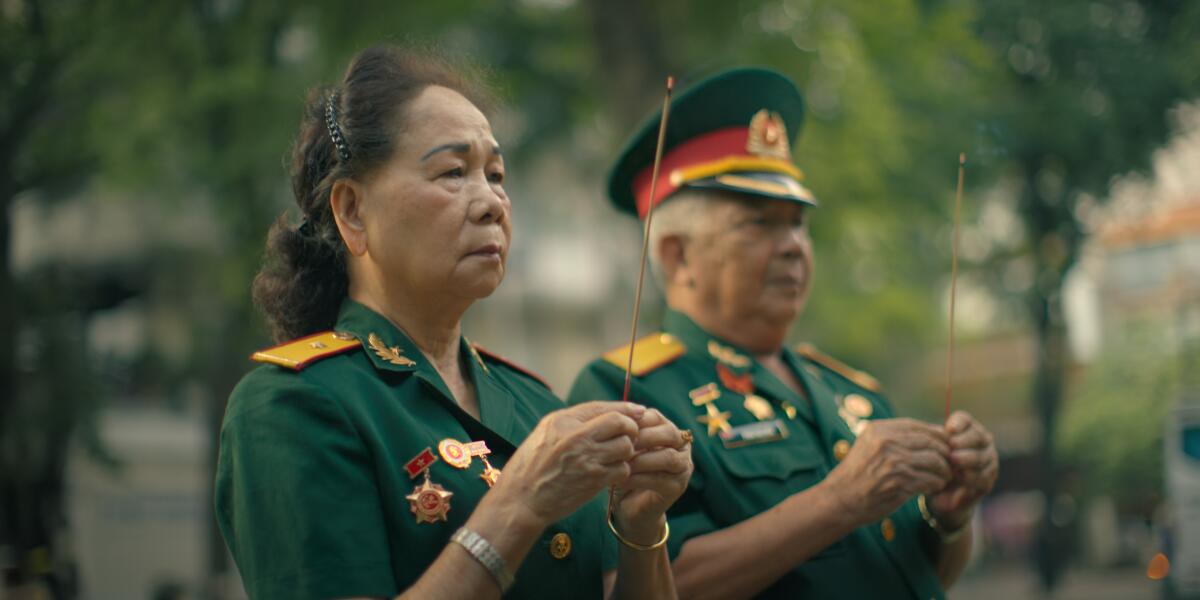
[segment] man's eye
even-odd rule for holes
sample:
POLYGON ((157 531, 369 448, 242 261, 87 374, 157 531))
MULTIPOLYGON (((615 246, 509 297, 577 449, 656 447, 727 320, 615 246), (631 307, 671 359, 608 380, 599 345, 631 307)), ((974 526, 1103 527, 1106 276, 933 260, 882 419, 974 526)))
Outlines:
POLYGON ((489 175, 489 180, 493 183, 499 184, 503 182, 505 178, 505 174, 502 172, 495 172, 489 175))
POLYGON ((457 167, 443 173, 441 177, 447 177, 458 178, 463 176, 464 172, 461 167, 457 167))

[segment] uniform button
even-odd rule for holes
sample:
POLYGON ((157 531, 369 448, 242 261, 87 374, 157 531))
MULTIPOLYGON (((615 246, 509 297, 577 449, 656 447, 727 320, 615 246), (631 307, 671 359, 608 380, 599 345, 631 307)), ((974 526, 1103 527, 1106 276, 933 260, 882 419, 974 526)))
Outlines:
POLYGON ((890 542, 895 538, 896 532, 894 522, 889 518, 885 518, 881 523, 880 528, 882 535, 885 540, 890 542))
POLYGON ((563 559, 569 555, 572 549, 572 542, 570 536, 565 533, 558 533, 552 537, 550 544, 550 554, 556 559, 563 559))
POLYGON ((838 462, 842 461, 849 452, 851 448, 851 444, 848 441, 843 439, 836 442, 833 447, 833 455, 838 462))

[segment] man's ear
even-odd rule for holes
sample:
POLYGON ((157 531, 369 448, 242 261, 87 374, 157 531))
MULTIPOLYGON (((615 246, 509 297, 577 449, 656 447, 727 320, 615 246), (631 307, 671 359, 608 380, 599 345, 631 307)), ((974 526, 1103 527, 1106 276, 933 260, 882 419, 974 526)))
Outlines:
POLYGON ((363 190, 357 182, 349 179, 340 179, 333 184, 330 195, 330 202, 332 214, 341 236, 345 243, 349 252, 354 256, 363 256, 367 250, 367 238, 363 215, 365 206, 363 190))
POLYGON ((659 241, 657 251, 664 281, 669 288, 678 285, 685 285, 694 279, 691 273, 687 255, 688 245, 686 235, 673 233, 662 236, 659 241))

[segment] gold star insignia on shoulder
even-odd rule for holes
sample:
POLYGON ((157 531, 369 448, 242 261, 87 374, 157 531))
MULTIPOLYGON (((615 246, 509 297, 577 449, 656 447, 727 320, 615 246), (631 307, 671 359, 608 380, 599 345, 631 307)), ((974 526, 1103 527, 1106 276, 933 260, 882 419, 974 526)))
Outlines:
POLYGON ((412 366, 417 363, 409 358, 404 356, 401 349, 397 346, 389 347, 373 332, 368 335, 368 343, 374 352, 382 359, 392 364, 402 366, 412 366))

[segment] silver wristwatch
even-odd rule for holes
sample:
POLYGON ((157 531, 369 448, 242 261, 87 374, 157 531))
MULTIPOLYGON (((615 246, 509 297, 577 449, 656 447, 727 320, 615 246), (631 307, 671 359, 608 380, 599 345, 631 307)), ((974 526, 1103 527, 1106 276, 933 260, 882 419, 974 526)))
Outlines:
POLYGON ((502 595, 514 584, 514 577, 503 559, 491 544, 484 538, 475 532, 465 527, 460 527, 449 540, 461 546, 490 573, 497 583, 502 595))

